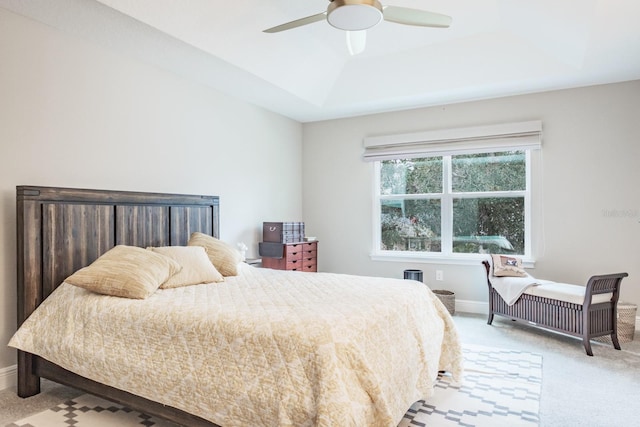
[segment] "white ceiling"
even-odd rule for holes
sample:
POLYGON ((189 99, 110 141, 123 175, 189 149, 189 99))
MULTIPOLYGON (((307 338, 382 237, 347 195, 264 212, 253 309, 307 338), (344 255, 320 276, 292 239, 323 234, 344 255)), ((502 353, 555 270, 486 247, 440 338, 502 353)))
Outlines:
POLYGON ((423 9, 453 16, 453 23, 449 29, 424 28, 383 22, 367 31, 367 45, 364 53, 354 56, 348 54, 344 33, 323 21, 280 33, 266 34, 263 29, 326 10, 327 0, 58 0, 0 0, 0 6, 120 51, 291 118, 304 122, 596 84, 640 79, 640 2, 635 0, 393 0, 383 4, 423 9))

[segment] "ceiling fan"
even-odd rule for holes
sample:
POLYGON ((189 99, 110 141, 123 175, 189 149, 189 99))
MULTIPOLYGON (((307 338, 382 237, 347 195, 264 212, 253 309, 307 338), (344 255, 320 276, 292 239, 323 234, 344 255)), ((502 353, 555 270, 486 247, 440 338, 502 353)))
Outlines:
POLYGON ((444 28, 449 27, 452 21, 451 17, 446 15, 417 9, 395 6, 382 6, 378 0, 329 0, 330 3, 326 11, 263 30, 267 33, 275 33, 291 29, 326 19, 332 27, 348 31, 356 31, 365 30, 374 26, 382 20, 408 25, 444 28))
POLYGON ((381 20, 407 25, 442 28, 449 27, 452 21, 450 16, 418 9, 395 6, 382 6, 378 0, 329 0, 330 2, 326 11, 289 22, 264 30, 265 33, 275 33, 295 28, 317 22, 326 19, 329 24, 335 28, 347 31, 347 43, 351 54, 360 53, 364 48, 366 37, 365 30, 377 25, 381 20))

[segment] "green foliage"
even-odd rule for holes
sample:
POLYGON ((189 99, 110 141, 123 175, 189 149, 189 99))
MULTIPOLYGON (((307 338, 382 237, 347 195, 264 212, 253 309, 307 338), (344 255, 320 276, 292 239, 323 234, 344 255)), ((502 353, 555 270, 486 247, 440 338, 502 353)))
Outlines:
MULTIPOLYGON (((524 197, 504 195, 492 197, 491 192, 526 191, 526 157, 523 151, 505 152, 451 156, 451 185, 453 193, 465 196, 453 198, 453 251, 461 253, 524 253, 524 197), (471 193, 483 193, 475 196, 471 193)), ((381 203, 381 250, 395 250, 441 251, 440 239, 442 222, 440 198, 443 190, 443 157, 403 159, 383 161, 381 166, 381 195, 388 196, 381 203)))
POLYGON ((505 253, 524 254, 524 197, 513 197, 511 198, 489 198, 455 199, 453 206, 453 252, 474 253, 482 252, 493 253, 505 253))
POLYGON ((381 171, 381 194, 385 195, 398 194, 418 194, 441 193, 443 184, 442 171, 442 157, 432 157, 434 158, 410 159, 399 159, 383 161, 381 171))
POLYGON ((417 200, 394 199, 383 201, 381 205, 381 250, 417 250, 421 251, 440 250, 440 226, 441 204, 439 199, 423 199, 417 200))
POLYGON ((452 186, 453 192, 475 192, 498 191, 514 191, 526 189, 526 160, 524 152, 517 151, 513 152, 488 153, 452 156, 452 186))

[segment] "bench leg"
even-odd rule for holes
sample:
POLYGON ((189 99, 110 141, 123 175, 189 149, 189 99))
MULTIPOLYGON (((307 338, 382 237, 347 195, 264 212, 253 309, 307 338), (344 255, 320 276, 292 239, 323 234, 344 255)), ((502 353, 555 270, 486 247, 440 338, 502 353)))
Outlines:
POLYGON ((494 313, 492 312, 490 312, 488 318, 487 324, 490 325, 491 325, 494 317, 494 313))
POLYGON ((611 334, 611 338, 613 345, 616 350, 621 350, 621 347, 619 342, 618 337, 616 332, 615 332, 611 334))
POLYGON ((583 337, 583 341, 586 353, 589 356, 593 356, 590 340, 588 337, 583 337))

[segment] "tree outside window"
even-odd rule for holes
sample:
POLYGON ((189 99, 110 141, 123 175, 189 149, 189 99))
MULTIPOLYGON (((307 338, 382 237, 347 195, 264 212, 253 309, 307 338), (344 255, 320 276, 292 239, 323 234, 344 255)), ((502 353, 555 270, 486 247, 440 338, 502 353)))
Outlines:
POLYGON ((380 185, 378 195, 380 224, 379 251, 435 253, 443 254, 506 253, 525 255, 527 247, 526 218, 529 190, 527 186, 528 155, 526 151, 506 151, 499 152, 385 160, 379 162, 379 179, 380 185))

